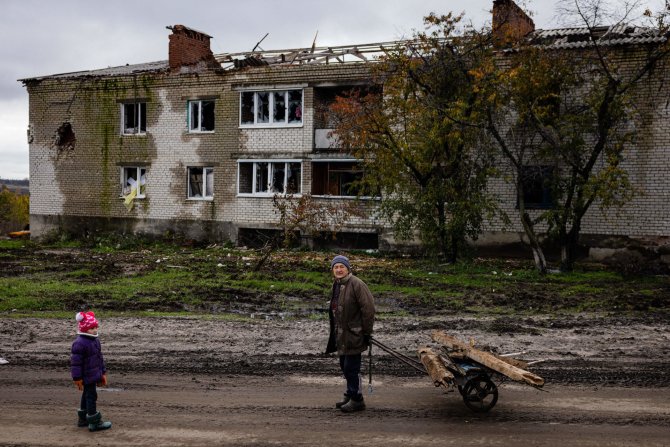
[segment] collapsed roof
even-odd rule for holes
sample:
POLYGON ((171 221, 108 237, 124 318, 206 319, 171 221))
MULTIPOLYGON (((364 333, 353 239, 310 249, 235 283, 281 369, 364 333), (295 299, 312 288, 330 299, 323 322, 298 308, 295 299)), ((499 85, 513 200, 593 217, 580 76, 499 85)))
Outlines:
MULTIPOLYGON (((414 39, 351 45, 299 48, 289 49, 215 54, 213 57, 223 70, 236 70, 254 67, 263 67, 281 65, 369 63, 377 59, 380 55, 395 49, 417 45, 418 41, 414 39)), ((618 25, 590 28, 568 28, 531 31, 524 39, 532 45, 541 45, 549 49, 584 49, 595 44, 602 46, 613 46, 659 44, 668 41, 668 34, 652 28, 633 26, 618 25)), ((23 79, 18 80, 24 83, 49 79, 61 79, 91 77, 108 77, 167 71, 171 68, 168 60, 147 63, 110 67, 103 69, 64 73, 23 79)))

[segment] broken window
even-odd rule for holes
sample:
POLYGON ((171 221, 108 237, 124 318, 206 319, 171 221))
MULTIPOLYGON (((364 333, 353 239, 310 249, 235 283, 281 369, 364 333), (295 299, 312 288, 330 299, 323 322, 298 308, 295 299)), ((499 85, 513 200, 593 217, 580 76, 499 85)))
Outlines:
POLYGON ((121 189, 124 200, 124 204, 129 212, 134 207, 134 200, 138 198, 146 198, 145 192, 147 177, 146 172, 146 168, 142 167, 123 167, 121 170, 121 189))
POLYGON ((296 125, 302 125, 302 108, 303 90, 288 90, 286 91, 277 91, 269 92, 265 91, 249 92, 241 92, 240 107, 240 125, 271 125, 275 126, 296 125))
POLYGON ((212 167, 188 167, 188 199, 213 199, 213 187, 214 171, 212 167))
POLYGON ((299 194, 301 191, 301 172, 302 166, 300 161, 273 161, 266 160, 262 161, 242 161, 238 162, 238 194, 262 195, 285 194, 299 194))
POLYGON ((312 164, 312 195, 326 195, 352 197, 355 196, 373 196, 364 187, 362 183, 363 171, 359 161, 314 161, 312 164))
POLYGON ((266 92, 258 92, 256 95, 257 105, 256 112, 256 123, 268 123, 269 121, 270 95, 266 92))
POLYGON ((189 132, 213 132, 215 128, 215 100, 194 100, 188 102, 188 112, 189 132))
POLYGON ((241 124, 254 124, 254 92, 242 92, 241 97, 241 124))
POLYGON ((137 198, 145 198, 146 170, 146 168, 142 167, 123 167, 121 175, 122 187, 122 195, 127 196, 135 189, 137 198))
POLYGON ((555 202, 552 190, 552 185, 555 180, 555 168, 551 166, 528 165, 523 167, 521 173, 521 181, 523 189, 524 204, 527 209, 548 209, 555 207, 555 202))
POLYGON ((137 102, 135 103, 131 103, 121 104, 122 135, 146 134, 146 102, 137 102))

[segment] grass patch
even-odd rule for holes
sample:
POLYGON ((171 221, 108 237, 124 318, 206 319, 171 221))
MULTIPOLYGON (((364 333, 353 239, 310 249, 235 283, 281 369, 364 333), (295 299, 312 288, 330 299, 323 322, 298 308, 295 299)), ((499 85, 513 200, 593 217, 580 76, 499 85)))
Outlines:
POLYGON ((558 293, 562 296, 585 295, 595 295, 603 293, 605 289, 596 285, 587 283, 585 284, 575 284, 565 288, 558 293))
MULTIPOLYGON (((328 268, 333 252, 288 251, 275 252, 259 271, 253 271, 261 254, 256 251, 219 246, 195 247, 120 238, 88 241, 78 244, 68 240, 42 245, 26 241, 0 240, 2 270, 0 274, 0 311, 23 314, 50 312, 70 312, 87 308, 107 312, 129 311, 142 316, 191 316, 201 314, 244 321, 243 315, 291 312, 308 318, 325 319, 325 314, 309 313, 314 309, 323 307, 329 296, 332 280, 328 268)), ((367 283, 380 305, 380 315, 446 313, 464 312, 495 315, 573 312, 585 310, 601 312, 614 311, 669 310, 670 282, 667 276, 626 276, 598 267, 580 265, 575 273, 539 275, 529 261, 513 261, 477 259, 470 263, 436 264, 420 259, 389 257, 356 252, 351 258, 355 273, 367 283)))
POLYGON ((6 249, 7 250, 13 250, 23 248, 31 243, 27 240, 13 239, 0 239, 0 250, 6 249))

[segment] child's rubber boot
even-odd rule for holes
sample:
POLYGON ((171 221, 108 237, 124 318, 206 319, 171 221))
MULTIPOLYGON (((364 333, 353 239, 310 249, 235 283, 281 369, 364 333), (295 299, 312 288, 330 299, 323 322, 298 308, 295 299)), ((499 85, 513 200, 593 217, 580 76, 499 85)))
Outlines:
POLYGON ((81 409, 77 411, 78 415, 78 421, 77 426, 80 427, 86 427, 88 426, 86 410, 81 410, 81 409))
POLYGON ((112 427, 112 423, 107 421, 102 421, 102 416, 100 412, 95 413, 97 414, 91 415, 86 416, 88 424, 89 431, 93 432, 94 431, 106 430, 112 427))

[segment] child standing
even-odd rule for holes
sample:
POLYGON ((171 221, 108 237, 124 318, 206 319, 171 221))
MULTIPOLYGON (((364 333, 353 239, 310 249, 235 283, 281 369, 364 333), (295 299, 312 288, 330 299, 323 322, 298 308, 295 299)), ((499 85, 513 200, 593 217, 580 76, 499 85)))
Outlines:
POLYGON ((79 427, 88 426, 90 432, 111 428, 111 422, 102 422, 102 414, 96 410, 97 393, 96 386, 107 386, 106 370, 100 342, 98 338, 98 323, 93 312, 78 312, 75 319, 78 323, 77 337, 72 345, 71 356, 71 375, 76 387, 82 392, 78 422, 79 427))

